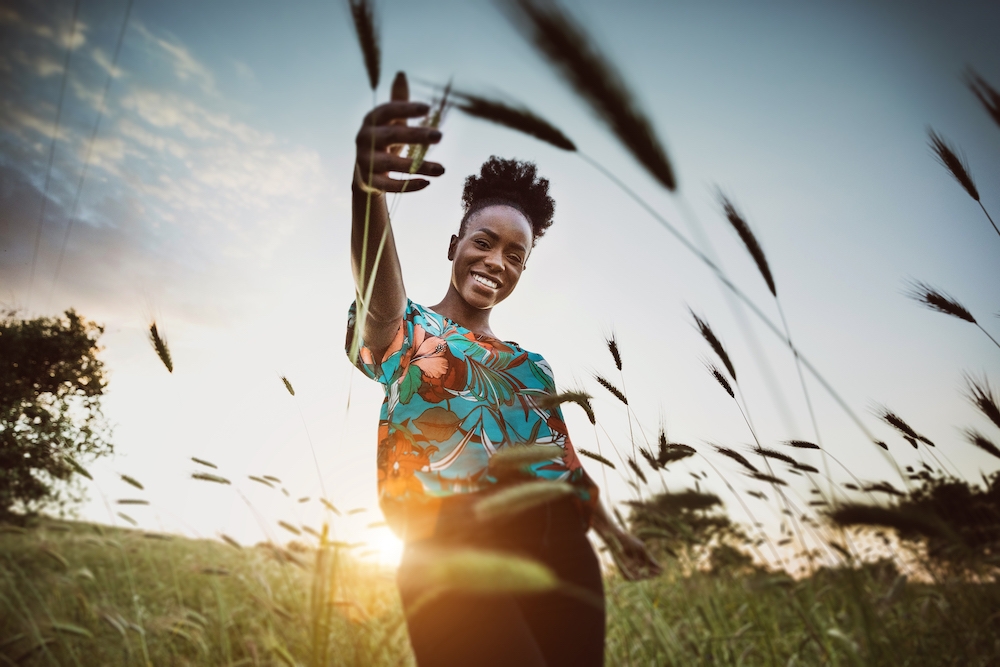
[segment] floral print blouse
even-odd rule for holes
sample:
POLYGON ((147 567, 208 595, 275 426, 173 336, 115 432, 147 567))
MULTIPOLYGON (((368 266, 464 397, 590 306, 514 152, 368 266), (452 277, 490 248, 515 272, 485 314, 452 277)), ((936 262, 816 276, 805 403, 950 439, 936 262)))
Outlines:
MULTIPOLYGON (((473 332, 410 299, 395 337, 378 365, 364 341, 360 341, 357 367, 367 376, 382 383, 386 396, 380 413, 377 459, 379 500, 388 524, 404 538, 415 512, 433 513, 445 497, 482 491, 497 483, 489 468, 490 457, 505 447, 529 444, 556 445, 562 449, 561 457, 536 463, 521 471, 531 478, 567 481, 576 488, 576 498, 587 523, 599 491, 585 472, 572 445, 560 408, 542 409, 536 399, 556 392, 552 371, 543 357, 516 344, 473 332)), ((356 304, 351 305, 348 316, 347 349, 351 346, 356 320, 356 304)))

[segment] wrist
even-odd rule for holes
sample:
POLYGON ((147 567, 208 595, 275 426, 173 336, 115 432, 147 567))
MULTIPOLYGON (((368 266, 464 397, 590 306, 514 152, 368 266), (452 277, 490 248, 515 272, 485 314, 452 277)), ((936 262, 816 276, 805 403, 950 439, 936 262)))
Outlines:
POLYGON ((355 193, 362 194, 369 194, 379 196, 384 194, 382 191, 369 185, 362 174, 360 165, 356 161, 354 168, 354 177, 352 187, 355 193))

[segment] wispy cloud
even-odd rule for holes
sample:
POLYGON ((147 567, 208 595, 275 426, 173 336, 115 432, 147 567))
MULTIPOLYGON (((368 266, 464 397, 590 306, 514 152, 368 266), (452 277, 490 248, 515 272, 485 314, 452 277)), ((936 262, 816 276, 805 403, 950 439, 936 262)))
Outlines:
POLYGON ((132 24, 136 31, 148 44, 161 51, 167 58, 170 63, 177 78, 183 82, 192 82, 199 86, 203 92, 215 94, 216 90, 214 77, 207 67, 200 62, 180 41, 169 35, 157 35, 140 22, 136 21, 132 24))

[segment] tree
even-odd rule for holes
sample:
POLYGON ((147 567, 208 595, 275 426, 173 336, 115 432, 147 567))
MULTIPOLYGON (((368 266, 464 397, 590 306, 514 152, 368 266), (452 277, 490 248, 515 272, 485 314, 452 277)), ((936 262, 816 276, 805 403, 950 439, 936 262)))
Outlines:
POLYGON ((82 497, 73 473, 87 474, 80 464, 111 453, 110 429, 102 413, 100 402, 107 384, 103 362, 96 357, 101 348, 96 344, 104 328, 82 318, 71 309, 62 316, 19 320, 15 311, 5 311, 0 318, 0 517, 9 517, 17 513, 30 513, 49 505, 63 509, 82 497))

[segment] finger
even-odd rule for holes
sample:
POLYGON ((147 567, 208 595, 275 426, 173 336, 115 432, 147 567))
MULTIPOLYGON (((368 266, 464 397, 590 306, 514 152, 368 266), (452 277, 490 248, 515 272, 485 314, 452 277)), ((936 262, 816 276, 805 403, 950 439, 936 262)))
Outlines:
POLYGON ((409 90, 407 78, 403 71, 398 71, 394 79, 391 88, 391 93, 390 97, 391 101, 409 101, 409 90))
MULTIPOLYGON (((389 172, 410 173, 413 162, 411 158, 395 156, 387 153, 380 153, 375 155, 373 162, 373 172, 383 174, 389 172)), ((423 162, 419 166, 415 173, 430 176, 441 176, 444 172, 444 167, 438 163, 432 162, 423 162)))
POLYGON ((378 106, 366 115, 363 123, 365 126, 380 125, 385 124, 394 119, 399 118, 403 119, 421 117, 429 114, 430 108, 428 104, 420 102, 415 102, 391 101, 378 106))
POLYGON ((363 137, 359 136, 359 145, 371 147, 371 138, 374 137, 374 146, 379 150, 395 144, 437 144, 443 136, 440 131, 433 128, 390 125, 384 125, 371 128, 366 132, 363 137))
POLYGON ((423 179, 411 179, 407 180, 395 179, 382 175, 374 175, 372 183, 375 188, 384 192, 413 192, 421 190, 428 186, 430 182, 423 179))
MULTIPOLYGON (((409 101, 409 88, 406 76, 403 71, 398 71, 394 79, 391 88, 390 100, 396 102, 405 102, 409 101)), ((399 155, 403 149, 402 144, 388 146, 388 152, 399 155)), ((407 126, 407 120, 403 118, 397 118, 389 121, 389 125, 396 125, 407 126)))

